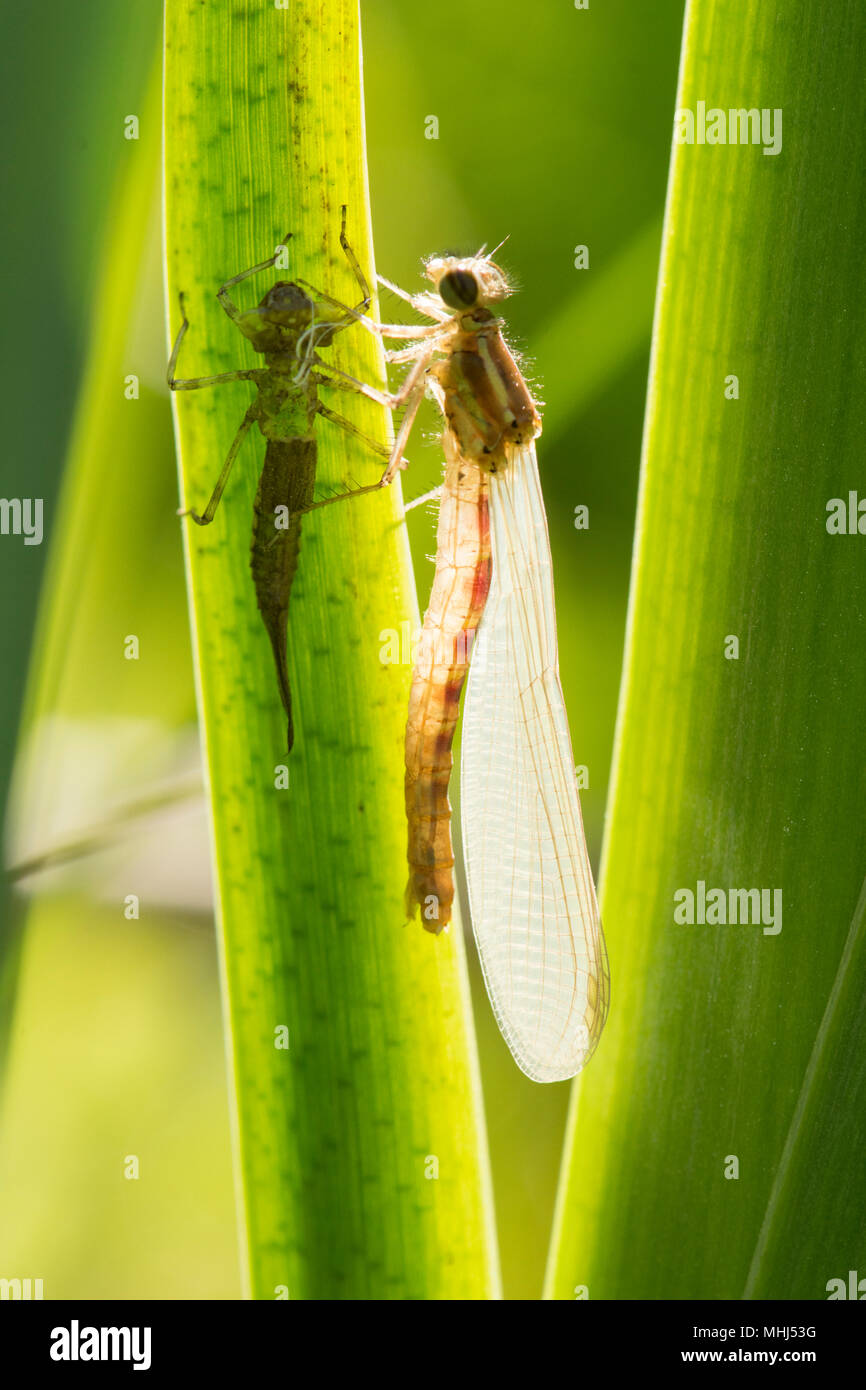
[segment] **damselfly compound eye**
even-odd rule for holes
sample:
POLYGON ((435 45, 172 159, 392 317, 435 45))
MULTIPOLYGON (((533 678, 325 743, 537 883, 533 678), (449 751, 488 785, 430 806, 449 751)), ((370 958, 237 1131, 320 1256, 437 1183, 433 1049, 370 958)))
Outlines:
POLYGON ((474 275, 466 270, 456 269, 447 272, 439 281, 438 290, 440 297, 449 308, 458 311, 472 308, 477 304, 479 290, 478 283, 474 275))

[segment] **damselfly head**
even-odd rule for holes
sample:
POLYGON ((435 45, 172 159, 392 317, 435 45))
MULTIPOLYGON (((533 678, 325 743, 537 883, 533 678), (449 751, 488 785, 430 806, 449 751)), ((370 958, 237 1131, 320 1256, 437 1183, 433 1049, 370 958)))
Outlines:
POLYGON ((488 306, 505 298, 513 291, 504 271, 485 256, 478 255, 473 257, 461 258, 448 256, 433 258, 425 263, 425 274, 434 284, 441 300, 449 308, 458 313, 488 306))

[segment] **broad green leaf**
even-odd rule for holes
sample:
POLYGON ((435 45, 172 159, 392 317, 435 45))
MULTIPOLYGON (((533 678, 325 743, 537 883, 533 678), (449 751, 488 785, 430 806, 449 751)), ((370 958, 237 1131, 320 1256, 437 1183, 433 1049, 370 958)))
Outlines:
POLYGON ((12 890, 37 899, 16 901, 15 930, 2 932, 4 989, 15 1002, 1 1016, 10 1036, 8 1069, 4 1066, 0 1137, 0 1268, 39 1273, 46 1298, 236 1297, 239 1290, 227 1111, 213 942, 206 924, 163 909, 169 877, 201 899, 201 875, 183 859, 189 819, 166 820, 162 783, 186 744, 195 701, 176 500, 176 479, 161 316, 160 117, 162 77, 161 33, 153 26, 155 61, 147 95, 133 103, 141 118, 140 140, 123 144, 120 176, 104 210, 105 230, 94 236, 99 279, 87 326, 89 346, 59 497, 45 496, 51 538, 7 833, 8 865, 47 859, 52 870, 29 874, 12 890), (154 819, 124 820, 129 806, 148 803, 154 819), (125 915, 124 900, 132 892, 141 900, 137 919, 125 915), (124 659, 129 635, 139 638, 139 659, 124 659), (57 867, 58 847, 73 852, 57 867))
MULTIPOLYGON (((410 665, 379 659, 387 637, 418 621, 397 491, 338 503, 305 517, 299 569, 292 594, 289 637, 296 743, 289 759, 271 656, 248 573, 252 504, 265 443, 249 435, 214 523, 208 529, 185 528, 220 910, 220 928, 249 1288, 254 1297, 331 1298, 476 1298, 497 1291, 486 1153, 459 925, 438 940, 405 924, 400 901, 406 875, 401 758, 410 665), (279 786, 285 763, 290 787, 279 786)), ((199 6, 172 0, 167 9, 165 144, 166 221, 172 333, 178 325, 177 291, 185 292, 190 325, 178 371, 185 378, 260 363, 213 298, 221 282, 269 256, 289 231, 291 268, 237 286, 236 302, 252 306, 275 278, 307 280, 346 301, 358 295, 338 242, 341 204, 348 204, 348 236, 373 281, 363 140, 357 6, 348 0, 329 4, 199 6)), ((249 384, 235 383, 177 401, 184 499, 202 509, 250 398, 249 384)), ((382 460, 320 420, 319 488, 376 479, 382 460)), ((362 379, 382 382, 382 358, 360 327, 341 336, 330 360, 362 379)), ((384 443, 382 409, 347 396, 332 405, 384 443)))
POLYGON ((863 873, 866 538, 828 531, 828 503, 862 488, 862 444, 866 406, 862 172, 866 134, 866 15, 857 4, 769 6, 750 0, 692 0, 686 19, 678 107, 780 110, 782 147, 773 155, 754 143, 676 145, 668 197, 650 383, 632 597, 613 791, 602 873, 602 907, 611 953, 612 1003, 607 1033, 574 1098, 549 1282, 551 1296, 567 1298, 586 1285, 591 1298, 824 1298, 828 1279, 866 1268, 862 1167, 866 1058, 861 1045, 864 968, 860 901, 863 873), (777 925, 679 925, 674 894, 709 888, 781 890, 777 925))
MULTIPOLYGON (((170 511, 173 495, 171 421, 163 387, 155 371, 158 356, 142 325, 160 280, 159 153, 160 72, 156 67, 140 109, 145 135, 125 149, 125 161, 109 202, 99 258, 100 277, 88 324, 91 345, 82 379, 59 496, 45 499, 46 516, 51 516, 51 540, 24 705, 6 829, 6 864, 13 869, 72 840, 143 791, 135 777, 153 771, 152 756, 194 711, 187 621, 182 600, 183 571, 170 511), (133 663, 124 659, 124 640, 131 633, 138 638, 143 659, 133 663), (101 758, 105 777, 94 773, 101 758)), ((4 989, 14 996, 15 960, 4 962, 4 989)), ((18 933, 9 933, 1 943, 4 954, 17 942, 18 933)))
POLYGON ((787 1298, 814 1298, 826 1290, 844 1298, 862 1298, 866 1241, 862 1181, 857 1161, 866 1140, 866 1071, 862 1059, 862 1042, 866 1020, 864 908, 866 910, 866 889, 858 902, 788 1131, 746 1283, 744 1298, 774 1298, 780 1286, 787 1298))

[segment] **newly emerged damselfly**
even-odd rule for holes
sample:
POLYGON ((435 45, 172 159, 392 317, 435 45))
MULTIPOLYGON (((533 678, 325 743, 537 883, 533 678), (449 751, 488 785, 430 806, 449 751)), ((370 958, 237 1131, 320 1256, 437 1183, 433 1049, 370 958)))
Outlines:
POLYGON ((471 917, 488 992, 498 1023, 519 1067, 535 1081, 557 1081, 576 1075, 592 1054, 604 1025, 610 995, 607 957, 582 821, 570 737, 559 675, 551 555, 534 442, 542 427, 537 407, 504 338, 494 306, 512 292, 506 274, 480 251, 475 257, 433 257, 424 268, 436 291, 413 295, 388 285, 434 323, 430 325, 379 325, 357 313, 371 331, 412 344, 387 355, 390 361, 412 364, 401 388, 392 396, 355 382, 355 388, 391 407, 407 406, 382 483, 393 479, 426 386, 443 410, 445 467, 437 540, 436 572, 413 677, 405 744, 409 877, 405 903, 410 917, 420 905, 424 926, 437 933, 450 921, 454 887, 448 792, 460 692, 469 668, 462 732, 461 821, 471 917))
POLYGON ((258 394, 244 415, 211 496, 202 514, 190 508, 180 511, 201 527, 212 523, 237 454, 250 428, 256 423, 267 442, 254 508, 250 562, 258 606, 273 650, 280 693, 287 720, 288 750, 294 742, 291 698, 287 667, 287 629, 290 592, 298 564, 302 515, 338 499, 334 497, 314 501, 317 454, 315 423, 320 415, 362 439, 376 452, 388 458, 390 450, 367 436, 319 400, 318 385, 340 386, 340 380, 325 379, 316 368, 318 350, 329 346, 338 332, 350 325, 370 304, 370 289, 346 234, 346 210, 343 206, 340 242, 363 297, 353 311, 338 309, 328 297, 313 299, 299 283, 276 281, 255 307, 241 311, 228 296, 232 287, 277 264, 291 233, 272 256, 224 282, 216 296, 231 320, 264 358, 264 367, 238 369, 207 377, 180 379, 174 376, 181 344, 189 326, 181 294, 182 321, 167 368, 168 386, 175 391, 193 390, 239 380, 252 381, 258 394))

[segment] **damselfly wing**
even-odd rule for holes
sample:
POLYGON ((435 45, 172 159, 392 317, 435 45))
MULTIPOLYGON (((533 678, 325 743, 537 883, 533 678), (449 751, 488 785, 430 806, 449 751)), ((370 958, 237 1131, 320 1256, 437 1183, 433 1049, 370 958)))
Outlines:
POLYGON ((566 712, 559 676, 551 555, 533 441, 508 452, 506 466, 490 476, 489 505, 492 568, 490 588, 474 646, 463 713, 461 775, 461 825, 471 918, 487 987, 497 1021, 518 1065, 533 1080, 550 1083, 575 1075, 592 1055, 604 1023, 610 993, 607 959, 582 820, 566 712))

